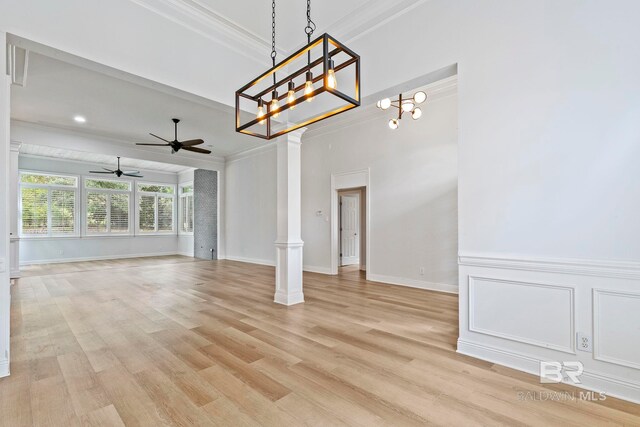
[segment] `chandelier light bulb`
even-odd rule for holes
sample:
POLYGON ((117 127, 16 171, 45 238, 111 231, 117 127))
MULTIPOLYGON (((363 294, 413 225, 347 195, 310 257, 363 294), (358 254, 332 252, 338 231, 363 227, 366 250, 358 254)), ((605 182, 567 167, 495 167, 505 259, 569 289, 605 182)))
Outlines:
POLYGON ((258 103, 257 118, 258 119, 263 119, 258 122, 260 125, 264 125, 265 121, 264 119, 265 113, 262 99, 260 99, 258 103))
POLYGON ((420 104, 424 102, 427 98, 427 96, 425 92, 424 91, 420 91, 415 93, 413 98, 416 104, 420 104))
POLYGON ((389 128, 393 130, 397 129, 399 126, 399 120, 397 119, 390 119, 388 123, 389 128))
POLYGON ((380 107, 380 108, 384 110, 388 109, 391 105, 391 100, 388 98, 386 98, 379 101, 380 107))
POLYGON ((314 88, 313 87, 313 76, 311 72, 312 71, 310 71, 306 73, 306 80, 304 92, 307 102, 311 102, 313 99, 314 88))
POLYGON ((402 110, 405 112, 411 112, 415 105, 414 104, 412 101, 404 101, 402 104, 402 110))
POLYGON ((292 111, 295 107, 294 103, 296 99, 295 94, 295 85, 293 81, 290 81, 288 85, 288 90, 287 103, 291 106, 288 108, 292 111))
POLYGON ((418 107, 417 107, 413 110, 412 114, 412 118, 415 120, 417 120, 422 116, 422 112, 420 108, 418 107))
POLYGON ((280 108, 278 101, 278 95, 277 91, 274 90, 272 100, 270 104, 270 111, 274 113, 272 117, 276 118, 279 116, 279 112, 280 108))
POLYGON ((327 86, 332 89, 336 89, 337 87, 337 81, 334 68, 334 62, 331 58, 328 62, 328 67, 329 67, 327 75, 327 86))

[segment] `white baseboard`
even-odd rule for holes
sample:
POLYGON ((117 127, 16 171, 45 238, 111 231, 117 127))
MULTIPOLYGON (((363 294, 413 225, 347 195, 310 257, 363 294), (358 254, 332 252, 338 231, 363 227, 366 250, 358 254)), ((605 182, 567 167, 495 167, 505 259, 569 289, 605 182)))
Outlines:
MULTIPOLYGON (((488 346, 483 344, 475 343, 459 339, 457 346, 457 353, 480 359, 529 373, 538 377, 539 373, 541 359, 509 350, 488 346)), ((580 377, 582 384, 567 383, 580 388, 598 392, 605 391, 607 396, 614 397, 640 404, 640 383, 633 382, 601 373, 585 370, 580 377)))
POLYGON ((458 286, 456 285, 436 283, 400 277, 389 276, 371 273, 367 273, 367 280, 389 284, 436 291, 458 294, 458 286))
POLYGON ((303 267, 303 271, 317 273, 329 275, 331 275, 331 268, 329 267, 314 266, 308 265, 304 265, 303 267))
POLYGON ((263 259, 249 258, 237 256, 230 255, 226 255, 225 259, 233 261, 243 262, 248 263, 262 265, 271 266, 275 266, 275 261, 267 260, 263 259))
POLYGON ((182 255, 174 251, 170 252, 146 253, 137 254, 115 255, 96 256, 90 257, 66 258, 51 259, 45 260, 23 261, 19 262, 21 266, 32 265, 47 264, 68 263, 72 262, 95 261, 114 259, 139 258, 144 257, 164 256, 175 255, 182 255))
POLYGON ((189 257, 194 257, 194 252, 178 252, 177 255, 189 257))
POLYGON ((9 365, 9 361, 5 359, 5 360, 0 361, 0 378, 5 377, 10 375, 9 365))

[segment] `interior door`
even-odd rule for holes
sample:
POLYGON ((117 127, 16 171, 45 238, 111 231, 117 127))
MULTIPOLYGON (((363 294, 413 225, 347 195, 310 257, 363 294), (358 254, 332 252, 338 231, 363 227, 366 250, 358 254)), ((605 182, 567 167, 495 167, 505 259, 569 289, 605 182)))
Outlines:
POLYGON ((359 234, 360 228, 360 211, 359 213, 360 202, 358 194, 350 194, 346 195, 341 195, 340 199, 341 223, 341 266, 359 264, 359 258, 360 238, 359 234))

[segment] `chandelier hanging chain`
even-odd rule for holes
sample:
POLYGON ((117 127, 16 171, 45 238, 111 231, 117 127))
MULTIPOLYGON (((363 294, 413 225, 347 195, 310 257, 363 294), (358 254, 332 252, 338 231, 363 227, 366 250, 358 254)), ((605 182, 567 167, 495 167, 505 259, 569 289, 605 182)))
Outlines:
MULTIPOLYGON (((316 28, 316 27, 315 23, 311 20, 311 0, 307 0, 307 25, 304 29, 304 30, 307 35, 308 43, 309 45, 311 41, 311 37, 316 28)), ((310 62, 311 56, 311 52, 309 51, 307 52, 308 60, 308 65, 310 62)))
MULTIPOLYGON (((271 52, 272 64, 275 68, 277 54, 276 47, 276 7, 275 0, 272 0, 272 50, 271 52)), ((273 73, 273 79, 274 85, 276 82, 276 73, 273 73)))

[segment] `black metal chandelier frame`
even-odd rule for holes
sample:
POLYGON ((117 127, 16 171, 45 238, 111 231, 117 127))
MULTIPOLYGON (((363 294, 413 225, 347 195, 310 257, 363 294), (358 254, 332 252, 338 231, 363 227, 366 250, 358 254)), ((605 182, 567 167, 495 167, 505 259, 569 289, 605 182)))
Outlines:
POLYGON ((310 36, 313 31, 307 31, 309 24, 305 30, 308 37, 308 44, 277 64, 275 62, 275 46, 272 55, 274 66, 235 92, 235 101, 236 131, 245 134, 269 140, 351 109, 360 106, 360 56, 348 48, 333 37, 326 33, 311 41, 310 36), (346 103, 334 109, 309 118, 299 123, 293 123, 284 129, 273 132, 272 120, 273 116, 323 93, 330 93, 346 103), (277 110, 272 110, 270 102, 263 100, 263 96, 272 93, 278 102, 288 99, 288 94, 285 90, 282 95, 278 95, 278 88, 287 85, 289 90, 293 90, 295 94, 305 89, 306 81, 300 85, 292 84, 293 80, 304 74, 314 84, 323 80, 322 86, 315 88, 312 93, 301 96, 296 96, 295 100, 282 103, 277 110), (353 65, 355 74, 355 98, 348 95, 329 84, 329 73, 345 69, 353 65), (266 106, 266 113, 247 122, 242 124, 240 103, 242 98, 252 103, 258 108, 266 106), (276 73, 306 54, 308 57, 307 64, 281 79, 276 80, 276 73), (275 83, 253 95, 249 93, 250 89, 272 75, 275 83), (255 132, 248 129, 253 126, 266 121, 266 133, 255 132), (322 44, 322 56, 312 61, 311 56, 312 50, 322 44), (322 64, 322 73, 314 78, 311 73, 312 69, 322 64), (342 62, 337 64, 334 58, 341 53, 342 62))

